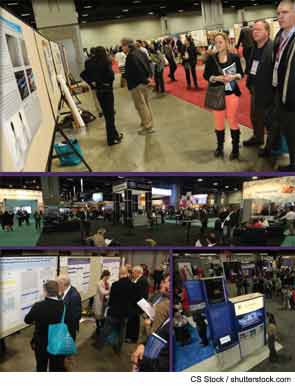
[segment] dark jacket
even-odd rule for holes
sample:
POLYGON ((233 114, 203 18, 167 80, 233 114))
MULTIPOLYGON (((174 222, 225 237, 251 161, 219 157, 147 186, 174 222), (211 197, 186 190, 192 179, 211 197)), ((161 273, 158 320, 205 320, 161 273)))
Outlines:
MULTIPOLYGON (((218 63, 218 54, 216 55, 211 55, 209 56, 205 66, 204 77, 207 81, 209 81, 211 76, 217 76, 221 75, 221 73, 216 63, 215 59, 216 59, 218 63)), ((233 65, 231 64, 235 63, 237 68, 237 73, 239 73, 242 77, 244 76, 244 72, 242 68, 240 58, 238 55, 229 52, 228 57, 228 65, 233 65)), ((241 92, 237 82, 236 87, 234 91, 234 95, 241 96, 241 92)), ((212 83, 212 87, 216 87, 224 84, 221 82, 215 82, 217 83, 212 83)))
POLYGON ((143 298, 146 299, 148 299, 149 293, 149 287, 147 279, 143 276, 141 276, 135 284, 136 298, 137 298, 136 300, 137 302, 143 298))
POLYGON ((71 287, 63 301, 67 309, 69 328, 70 333, 75 340, 76 336, 76 332, 79 331, 79 324, 82 314, 82 306, 81 297, 79 293, 75 287, 71 287))
POLYGON ((126 60, 125 74, 127 82, 128 89, 131 90, 142 84, 148 85, 148 79, 152 77, 152 73, 150 64, 148 58, 146 54, 140 50, 134 47, 128 54, 126 60))
MULTIPOLYGON (((295 112, 295 55, 295 32, 287 44, 287 45, 282 56, 279 67, 278 72, 278 90, 281 101, 285 106, 287 111, 295 112), (283 91, 285 87, 286 92, 283 91)), ((278 51, 282 34, 282 30, 278 32, 278 33, 275 39, 274 46, 274 58, 276 58, 277 51, 278 51)))
POLYGON ((197 49, 192 43, 189 47, 183 46, 181 52, 182 63, 185 67, 186 64, 191 64, 189 65, 193 66, 197 64, 197 49), (187 51, 188 55, 188 57, 186 60, 185 55, 187 51))
MULTIPOLYGON (((57 300, 46 298, 45 300, 35 303, 29 312, 26 316, 24 320, 26 324, 35 324, 35 329, 33 337, 33 343, 37 346, 41 347, 46 348, 48 343, 48 328, 50 324, 60 323, 61 321, 64 308, 64 304, 61 300, 57 300)), ((65 321, 69 328, 69 323, 68 312, 66 315, 65 321)))
POLYGON ((112 284, 110 293, 109 302, 109 316, 117 318, 127 318, 130 314, 134 296, 134 287, 132 283, 129 278, 122 278, 112 284))
MULTIPOLYGON (((254 88, 255 96, 255 101, 256 105, 262 108, 266 108, 273 104, 274 98, 274 92, 272 84, 273 72, 273 41, 269 40, 265 45, 260 63, 258 67, 255 82, 252 84, 250 75, 247 80, 247 86, 250 90, 254 88)), ((255 48, 253 48, 251 52, 249 63, 250 63, 249 70, 251 70, 255 48)))
POLYGON ((241 30, 237 46, 238 48, 242 42, 243 47, 246 49, 252 48, 254 46, 254 42, 252 32, 250 28, 249 27, 245 27, 241 30))
POLYGON ((89 59, 85 63, 85 72, 81 73, 81 77, 90 85, 93 81, 98 89, 108 87, 112 87, 115 76, 112 68, 112 64, 110 60, 106 62, 99 61, 94 57, 89 59))

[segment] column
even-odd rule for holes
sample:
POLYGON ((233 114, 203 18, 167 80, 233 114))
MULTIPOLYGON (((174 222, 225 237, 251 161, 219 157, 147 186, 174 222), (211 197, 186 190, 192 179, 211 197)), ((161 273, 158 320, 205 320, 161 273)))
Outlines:
POLYGON ((202 9, 203 21, 205 29, 209 30, 222 29, 224 25, 223 6, 222 1, 220 0, 202 0, 202 9))
POLYGON ((43 194, 44 206, 58 206, 60 202, 60 190, 59 177, 52 176, 48 177, 49 176, 42 176, 41 179, 41 185, 43 194))
POLYGON ((169 29, 168 18, 166 16, 162 16, 160 19, 161 29, 162 35, 168 35, 170 34, 169 29))
POLYGON ((83 50, 80 32, 78 17, 75 6, 74 0, 33 0, 32 4, 38 31, 51 40, 62 43, 65 47, 69 64, 70 70, 75 79, 80 79, 80 74, 84 66, 84 61, 83 50))
POLYGON ((145 195, 146 211, 148 217, 152 216, 151 215, 152 209, 152 192, 150 191, 148 192, 146 192, 145 195))
POLYGON ((125 199, 125 220, 126 224, 131 226, 132 224, 132 217, 133 219, 132 212, 132 190, 127 189, 126 191, 125 189, 125 195, 124 193, 125 199))

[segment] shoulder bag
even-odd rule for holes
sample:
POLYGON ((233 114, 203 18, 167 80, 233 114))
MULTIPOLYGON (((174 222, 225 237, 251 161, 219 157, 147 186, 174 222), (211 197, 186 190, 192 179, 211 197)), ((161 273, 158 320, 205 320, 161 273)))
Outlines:
MULTIPOLYGON (((225 93, 225 86, 223 85, 216 85, 210 82, 206 93, 205 103, 205 107, 211 110, 215 110, 220 111, 225 110, 226 106, 225 93)), ((214 54, 213 58, 221 75, 223 75, 223 72, 217 60, 215 55, 214 54)))

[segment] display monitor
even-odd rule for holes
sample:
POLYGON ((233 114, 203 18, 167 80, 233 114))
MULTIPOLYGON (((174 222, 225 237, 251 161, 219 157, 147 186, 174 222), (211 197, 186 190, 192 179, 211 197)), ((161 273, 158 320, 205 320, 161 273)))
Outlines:
POLYGON ((208 201, 208 194, 196 194, 198 195, 193 195, 192 197, 192 201, 194 204, 201 205, 206 205, 208 201))
POLYGON ((103 193, 99 192, 100 193, 93 193, 92 196, 92 200, 96 202, 102 202, 103 200, 103 193))
POLYGON ((210 279, 204 280, 204 283, 206 290, 209 305, 210 304, 214 304, 221 303, 225 302, 224 284, 222 278, 212 278, 214 279, 210 279))
POLYGON ((32 209, 31 206, 23 206, 21 207, 15 207, 14 209, 14 213, 17 213, 19 211, 25 211, 30 214, 32 213, 32 209))
POLYGON ((243 330, 259 324, 263 322, 264 316, 264 311, 263 309, 259 309, 261 310, 254 311, 244 315, 238 317, 238 321, 239 327, 243 330))

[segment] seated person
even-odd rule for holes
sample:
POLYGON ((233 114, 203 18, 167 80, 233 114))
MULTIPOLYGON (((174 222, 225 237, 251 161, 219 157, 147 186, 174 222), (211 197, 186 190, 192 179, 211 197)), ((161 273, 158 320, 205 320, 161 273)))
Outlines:
POLYGON ((97 247, 105 247, 109 245, 111 243, 107 243, 107 240, 105 239, 106 229, 102 228, 97 229, 97 233, 87 238, 86 241, 88 241, 93 245, 97 247))

